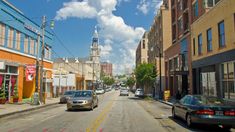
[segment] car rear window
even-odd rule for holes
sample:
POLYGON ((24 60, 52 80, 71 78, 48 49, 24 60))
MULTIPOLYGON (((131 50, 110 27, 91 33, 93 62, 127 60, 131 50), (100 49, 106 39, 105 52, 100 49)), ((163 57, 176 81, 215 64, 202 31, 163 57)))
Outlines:
POLYGON ((198 103, 202 104, 217 105, 221 105, 225 103, 225 101, 223 99, 215 97, 208 97, 198 96, 196 97, 198 101, 198 103))
POLYGON ((66 95, 71 95, 75 92, 71 91, 67 91, 63 94, 66 95))
POLYGON ((91 97, 92 94, 91 91, 77 91, 79 92, 75 92, 74 97, 91 97))

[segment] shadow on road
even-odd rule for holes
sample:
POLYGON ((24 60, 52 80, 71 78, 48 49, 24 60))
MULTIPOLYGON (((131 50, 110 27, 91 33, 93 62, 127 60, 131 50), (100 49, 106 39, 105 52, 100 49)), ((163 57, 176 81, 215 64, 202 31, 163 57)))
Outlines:
POLYGON ((64 110, 67 112, 90 112, 92 110, 86 109, 79 109, 75 110, 64 110))
POLYGON ((128 99, 135 100, 143 100, 143 98, 135 97, 128 97, 128 99))
POLYGON ((193 124, 195 125, 191 128, 187 127, 186 123, 183 119, 179 118, 174 118, 171 116, 168 118, 170 119, 181 126, 182 127, 183 127, 191 131, 195 131, 206 132, 213 132, 211 131, 216 132, 223 132, 221 131, 226 132, 231 132, 227 130, 227 131, 215 125, 216 126, 211 125, 193 124))

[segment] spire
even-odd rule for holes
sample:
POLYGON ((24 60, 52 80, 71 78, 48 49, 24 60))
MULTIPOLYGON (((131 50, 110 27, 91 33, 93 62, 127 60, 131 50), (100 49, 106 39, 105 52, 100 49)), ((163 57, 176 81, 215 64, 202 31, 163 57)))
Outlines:
POLYGON ((93 43, 98 43, 98 35, 97 26, 95 26, 95 30, 93 34, 93 43))

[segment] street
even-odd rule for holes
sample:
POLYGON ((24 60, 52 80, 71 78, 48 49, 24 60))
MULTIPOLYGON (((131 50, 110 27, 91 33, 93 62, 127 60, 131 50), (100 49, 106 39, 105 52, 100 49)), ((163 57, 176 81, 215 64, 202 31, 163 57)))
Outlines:
POLYGON ((92 111, 86 110, 80 110, 68 112, 66 109, 66 104, 58 104, 55 106, 47 109, 43 109, 38 111, 23 115, 17 116, 17 115, 0 119, 0 126, 1 132, 91 132, 95 131, 110 132, 151 132, 158 131, 162 132, 166 131, 180 131, 178 132, 187 131, 222 131, 222 129, 211 127, 202 127, 201 129, 199 125, 196 130, 196 128, 190 129, 186 127, 185 122, 179 119, 176 120, 171 118, 171 107, 156 101, 145 101, 141 99, 134 97, 132 93, 129 97, 125 96, 119 96, 119 91, 112 91, 99 96, 99 106, 92 111))

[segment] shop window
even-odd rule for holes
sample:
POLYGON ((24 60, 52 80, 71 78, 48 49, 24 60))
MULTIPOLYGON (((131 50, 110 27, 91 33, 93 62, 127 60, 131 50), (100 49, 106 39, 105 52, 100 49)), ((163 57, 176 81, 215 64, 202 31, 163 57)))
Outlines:
POLYGON ((225 63, 221 65, 222 77, 222 90, 223 88, 225 98, 231 99, 235 99, 235 76, 234 72, 235 68, 235 63, 233 62, 227 62, 229 63, 225 63))
POLYGON ((207 51, 212 51, 212 32, 211 28, 207 30, 207 51))
POLYGON ((225 45, 225 30, 224 21, 221 21, 218 25, 219 39, 219 47, 224 47, 225 45))
POLYGON ((5 25, 0 23, 0 45, 4 45, 5 41, 5 25))
POLYGON ((15 48, 18 50, 20 50, 20 47, 21 35, 19 31, 16 31, 16 44, 15 48))

